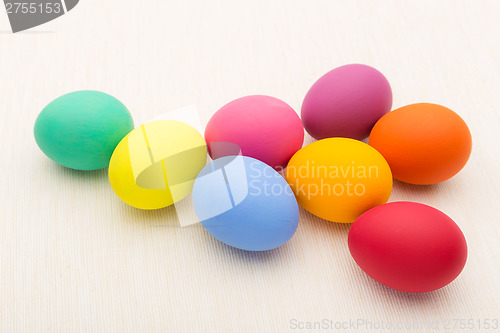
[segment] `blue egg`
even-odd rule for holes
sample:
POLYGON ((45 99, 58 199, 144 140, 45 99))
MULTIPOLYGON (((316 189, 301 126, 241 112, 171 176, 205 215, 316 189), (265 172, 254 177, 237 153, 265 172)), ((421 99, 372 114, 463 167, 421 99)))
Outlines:
POLYGON ((287 242, 294 234, 298 226, 299 216, 298 205, 291 189, 283 177, 268 165, 251 157, 239 156, 227 156, 215 160, 202 170, 195 181, 193 191, 193 200, 195 211, 205 229, 213 236, 221 242, 240 249, 252 251, 262 251, 276 248, 287 242))

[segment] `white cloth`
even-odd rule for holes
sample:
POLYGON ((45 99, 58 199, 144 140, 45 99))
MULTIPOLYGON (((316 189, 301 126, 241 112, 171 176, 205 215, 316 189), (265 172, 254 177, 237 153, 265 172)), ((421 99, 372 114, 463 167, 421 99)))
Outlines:
POLYGON ((500 246, 499 195, 500 47, 500 0, 353 1, 333 0, 240 1, 222 0, 168 1, 82 0, 71 12, 56 20, 18 35, 10 33, 7 16, 0 12, 0 174, 0 332, 153 332, 168 331, 285 332, 308 321, 358 321, 404 323, 438 321, 442 330, 445 320, 462 319, 482 320, 500 318, 500 246), (40 110, 53 99, 72 90, 99 89, 119 98, 130 110, 137 124, 186 105, 197 104, 206 122, 217 109, 233 99, 250 94, 266 94, 282 99, 299 112, 303 97, 315 80, 331 69, 347 63, 367 63, 384 73, 393 87, 394 108, 416 102, 431 102, 445 105, 460 114, 471 128, 474 144, 472 157, 465 169, 453 179, 433 187, 420 187, 396 183, 391 200, 411 200, 431 205, 452 216, 467 237, 470 254, 465 270, 455 282, 440 291, 418 295, 405 294, 384 287, 367 277, 351 259, 346 243, 349 226, 321 221, 302 210, 299 230, 289 243, 275 251, 258 254, 235 250, 213 239, 199 224, 183 228, 178 226, 172 210, 142 211, 126 206, 113 193, 107 179, 107 171, 77 172, 60 167, 44 156, 33 139, 33 124, 40 110))

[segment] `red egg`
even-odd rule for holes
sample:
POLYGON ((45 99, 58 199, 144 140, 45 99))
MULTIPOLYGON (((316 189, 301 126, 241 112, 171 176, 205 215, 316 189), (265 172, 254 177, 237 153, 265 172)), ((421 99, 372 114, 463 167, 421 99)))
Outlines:
POLYGON ((452 219, 440 211, 424 204, 409 202, 394 202, 375 207, 362 215, 354 222, 349 232, 348 241, 349 249, 354 259, 364 272, 377 281, 389 287, 400 291, 418 293, 431 291, 444 287, 455 279, 461 272, 465 265, 467 257, 467 246, 465 238, 461 230, 452 219))

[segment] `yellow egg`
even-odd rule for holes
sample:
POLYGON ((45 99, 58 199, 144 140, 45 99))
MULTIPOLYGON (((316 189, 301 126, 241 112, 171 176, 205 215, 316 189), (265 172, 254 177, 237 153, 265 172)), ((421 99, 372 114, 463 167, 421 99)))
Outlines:
POLYGON ((134 207, 144 209, 158 209, 171 205, 187 196, 192 190, 194 182, 198 174, 205 165, 207 157, 207 150, 204 138, 198 131, 189 125, 178 121, 166 120, 160 120, 147 123, 136 128, 123 138, 114 151, 111 158, 108 172, 110 183, 116 195, 124 202, 134 207))
POLYGON ((364 212, 376 206, 387 202, 392 190, 392 174, 388 164, 380 153, 370 146, 360 141, 344 138, 328 138, 309 144, 297 152, 291 159, 286 170, 286 179, 293 191, 299 204, 312 214, 329 221, 344 223, 352 223, 364 212))

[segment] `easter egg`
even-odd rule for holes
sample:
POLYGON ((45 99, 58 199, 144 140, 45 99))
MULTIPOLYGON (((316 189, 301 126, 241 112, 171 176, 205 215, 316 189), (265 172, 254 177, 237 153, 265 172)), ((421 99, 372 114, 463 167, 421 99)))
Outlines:
POLYGON ((298 226, 299 215, 297 202, 290 188, 282 176, 269 166, 256 159, 244 156, 227 156, 215 160, 202 170, 195 182, 193 190, 193 202, 196 213, 203 226, 210 234, 223 243, 240 249, 252 251, 262 251, 276 248, 287 242, 294 234, 298 226))
POLYGON ((376 207, 361 215, 351 226, 348 237, 348 244, 350 252, 356 262, 362 270, 375 280, 389 287, 400 291, 418 293, 432 291, 443 287, 450 283, 460 274, 464 267, 467 259, 467 246, 465 238, 461 230, 452 219, 440 211, 427 205, 410 202, 393 202, 376 207))
POLYGON ((422 185, 439 183, 452 177, 460 171, 466 164, 471 153, 472 141, 470 132, 466 124, 460 116, 453 111, 441 105, 426 103, 419 103, 405 106, 392 111, 380 119, 374 127, 370 135, 369 144, 380 152, 388 162, 396 179, 408 183, 422 185))
POLYGON ((293 191, 299 204, 312 214, 329 221, 345 223, 351 223, 364 212, 376 206, 387 202, 392 190, 392 176, 389 166, 381 154, 371 147, 363 142, 347 138, 329 138, 311 143, 300 150, 292 157, 286 170, 286 179, 293 191))
POLYGON ((114 149, 123 137, 134 128, 132 117, 126 107, 117 99, 105 93, 96 91, 77 91, 62 96, 49 103, 41 112, 35 121, 34 132, 35 140, 42 151, 52 160, 66 167, 79 170, 95 170, 107 167, 114 149))
POLYGON ((310 89, 306 95, 302 104, 301 117, 306 131, 314 138, 319 140, 330 137, 344 137, 362 140, 368 137, 372 128, 379 118, 391 110, 392 104, 392 91, 387 79, 377 70, 369 66, 358 64, 351 64, 336 68, 322 76, 310 89))
POLYGON ((228 103, 216 112, 209 121, 206 127, 205 136, 212 159, 239 154, 255 158, 279 170, 285 167, 288 161, 294 153, 302 147, 304 136, 304 131, 300 119, 294 110, 284 102, 274 97, 258 95, 253 95, 240 98, 228 103))
POLYGON ((207 155, 206 145, 202 135, 191 126, 182 122, 170 120, 159 120, 144 124, 130 132, 117 146, 111 158, 108 171, 110 184, 116 195, 127 204, 134 207, 144 209, 157 209, 169 206, 179 201, 191 193, 195 178, 206 163, 207 155))

